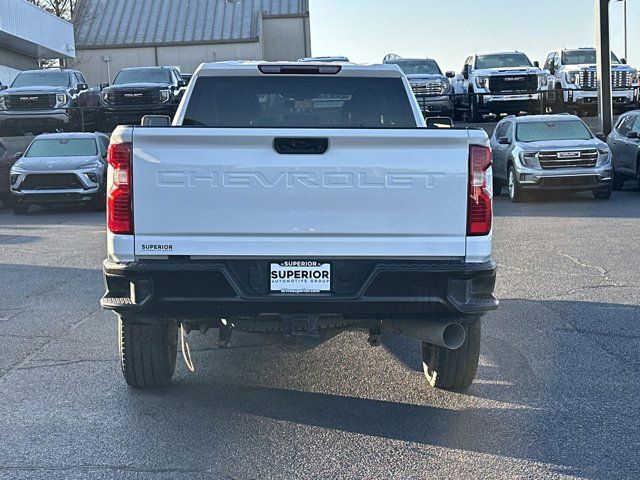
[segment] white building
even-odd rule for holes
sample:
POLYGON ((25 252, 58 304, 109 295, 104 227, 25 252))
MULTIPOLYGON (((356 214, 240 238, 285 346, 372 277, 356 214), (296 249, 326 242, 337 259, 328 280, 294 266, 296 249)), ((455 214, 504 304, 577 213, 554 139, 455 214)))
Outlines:
POLYGON ((73 65, 83 72, 91 85, 112 80, 119 70, 126 67, 167 65, 179 67, 182 72, 191 73, 203 62, 230 60, 294 60, 311 55, 308 0, 80 0, 75 16, 77 58, 73 65))
POLYGON ((24 0, 0 0, 0 83, 7 86, 19 71, 38 68, 38 58, 75 58, 75 51, 73 25, 43 10, 24 0))

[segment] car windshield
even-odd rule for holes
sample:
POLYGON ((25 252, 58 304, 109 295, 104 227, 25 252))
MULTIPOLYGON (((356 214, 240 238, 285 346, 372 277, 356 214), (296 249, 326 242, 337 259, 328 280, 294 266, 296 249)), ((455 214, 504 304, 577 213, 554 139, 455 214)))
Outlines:
POLYGON ((501 54, 479 55, 476 60, 475 69, 507 68, 522 67, 531 67, 532 64, 527 56, 522 53, 510 53, 506 54, 501 54))
POLYGON ((150 83, 167 84, 171 83, 170 71, 166 69, 132 69, 130 70, 123 70, 119 72, 113 82, 114 85, 141 83, 150 83))
MULTIPOLYGON (((564 51, 562 54, 562 65, 568 65, 595 64, 597 63, 596 54, 596 49, 589 49, 587 50, 576 50, 564 51)), ((619 64, 620 62, 617 56, 612 52, 611 55, 611 60, 613 64, 619 64)))
POLYGON ((526 122, 518 125, 516 137, 518 141, 523 142, 552 141, 559 140, 589 140, 593 138, 592 134, 585 124, 578 120, 573 121, 559 121, 537 122, 526 122))
POLYGON ((200 77, 196 83, 183 121, 183 125, 227 127, 346 128, 415 128, 417 124, 403 82, 400 78, 375 78, 312 76, 303 77, 295 76, 262 76, 258 77, 200 77))
POLYGON ((41 72, 25 72, 18 74, 12 84, 12 88, 45 86, 58 87, 66 87, 70 86, 70 77, 68 73, 64 72, 59 72, 43 71, 41 72))
POLYGON ((398 65, 403 72, 407 75, 434 74, 441 74, 441 70, 436 62, 432 60, 397 60, 389 63, 398 65))
POLYGON ((87 156, 93 156, 97 155, 97 145, 94 139, 87 138, 87 139, 35 139, 24 156, 27 157, 64 157, 87 156))

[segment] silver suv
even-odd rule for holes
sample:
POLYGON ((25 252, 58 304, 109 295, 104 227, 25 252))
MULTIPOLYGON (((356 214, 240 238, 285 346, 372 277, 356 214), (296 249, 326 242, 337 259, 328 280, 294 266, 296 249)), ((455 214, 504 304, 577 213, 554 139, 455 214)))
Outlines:
POLYGON ((516 202, 524 200, 528 192, 535 190, 592 191, 595 199, 609 199, 612 192, 612 166, 610 149, 604 141, 594 135, 578 116, 565 115, 543 115, 522 117, 508 116, 497 125, 491 140, 494 162, 494 194, 499 195, 503 187, 507 186, 511 201, 516 202))

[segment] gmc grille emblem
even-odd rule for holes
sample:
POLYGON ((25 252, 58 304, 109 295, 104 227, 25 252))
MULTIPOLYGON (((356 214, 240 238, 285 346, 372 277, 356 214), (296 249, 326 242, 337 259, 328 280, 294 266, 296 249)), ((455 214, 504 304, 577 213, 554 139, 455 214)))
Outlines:
POLYGON ((36 96, 33 96, 29 97, 20 97, 18 98, 22 101, 37 101, 38 99, 38 97, 36 96))
POLYGON ((581 152, 557 152, 557 157, 561 159, 565 159, 580 158, 581 156, 581 152))
POLYGON ((143 96, 143 94, 141 93, 126 93, 125 92, 124 97, 129 98, 138 98, 143 96))
POLYGON ((527 79, 524 77, 505 77, 504 80, 506 82, 517 82, 524 81, 527 79))

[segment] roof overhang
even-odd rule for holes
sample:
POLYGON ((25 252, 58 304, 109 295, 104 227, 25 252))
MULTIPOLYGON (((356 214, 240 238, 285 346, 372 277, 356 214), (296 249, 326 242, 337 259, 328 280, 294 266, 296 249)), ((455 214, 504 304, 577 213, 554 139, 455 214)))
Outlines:
POLYGON ((2 13, 0 17, 0 46, 37 58, 72 58, 76 57, 73 25, 47 12, 24 0, 2 0, 2 13))

